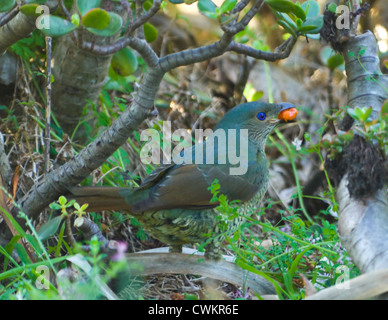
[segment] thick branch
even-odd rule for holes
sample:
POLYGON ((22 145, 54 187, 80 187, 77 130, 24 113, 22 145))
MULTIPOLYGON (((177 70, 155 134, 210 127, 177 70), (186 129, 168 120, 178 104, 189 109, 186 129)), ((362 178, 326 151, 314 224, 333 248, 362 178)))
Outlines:
POLYGON ((194 274, 209 277, 233 284, 237 286, 246 286, 258 294, 262 295, 275 294, 274 286, 267 280, 255 274, 246 271, 234 264, 229 262, 223 261, 218 262, 209 260, 203 260, 198 263, 198 256, 173 253, 166 254, 156 253, 137 253, 126 255, 129 265, 136 266, 141 265, 142 269, 137 267, 131 270, 131 275, 148 275, 161 273, 176 274, 194 274))
POLYGON ((0 27, 4 26, 7 23, 13 19, 19 12, 19 7, 17 6, 10 11, 1 16, 0 21, 0 27))
MULTIPOLYGON (((333 177, 340 176, 341 180, 337 192, 337 198, 340 210, 338 225, 341 240, 360 271, 364 273, 388 267, 388 199, 385 187, 381 183, 380 190, 372 191, 378 181, 372 178, 377 174, 383 177, 384 173, 377 170, 380 159, 377 155, 372 153, 373 148, 366 147, 357 150, 358 164, 352 161, 351 153, 342 155, 337 161, 342 172, 335 172, 333 177), (355 188, 365 190, 364 194, 355 193, 355 188), (364 171, 370 168, 370 174, 364 171)), ((358 107, 371 106, 373 110, 372 119, 377 119, 383 101, 388 98, 387 88, 388 84, 388 78, 382 74, 379 68, 378 50, 375 36, 369 32, 349 40, 344 46, 343 50, 348 78, 349 105, 354 108, 358 107)))
POLYGON ((36 28, 35 24, 36 18, 27 16, 20 12, 16 16, 6 24, 0 28, 0 55, 10 46, 15 43, 19 40, 28 37, 31 32, 36 28))

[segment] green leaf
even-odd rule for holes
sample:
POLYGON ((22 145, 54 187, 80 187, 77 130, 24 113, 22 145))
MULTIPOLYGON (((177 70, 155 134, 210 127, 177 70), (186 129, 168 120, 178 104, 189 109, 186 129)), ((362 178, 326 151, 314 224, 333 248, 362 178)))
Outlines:
POLYGON ((36 13, 36 10, 39 5, 35 3, 31 4, 26 4, 20 7, 20 11, 24 14, 31 17, 37 17, 41 15, 41 13, 36 13))
POLYGON ((263 97, 264 93, 263 91, 257 91, 250 97, 250 101, 255 101, 259 100, 263 97))
POLYGON ((233 10, 237 3, 237 0, 225 0, 222 4, 219 11, 220 14, 223 14, 232 10, 233 10))
POLYGON ((92 9, 99 7, 100 5, 101 0, 77 0, 77 5, 79 10, 81 14, 81 16, 83 16, 92 9))
POLYGON ((343 64, 344 64, 344 59, 342 55, 340 54, 335 54, 329 58, 327 62, 327 66, 332 70, 336 69, 337 68, 343 64))
POLYGON ((25 248, 19 243, 16 243, 15 246, 15 248, 17 252, 19 257, 23 264, 27 265, 27 264, 31 263, 31 261, 27 253, 25 248))
MULTIPOLYGON (((275 14, 279 19, 279 20, 283 21, 287 24, 288 28, 291 28, 292 30, 296 30, 297 27, 295 22, 294 21, 290 16, 290 15, 285 13, 281 13, 275 12, 275 14)), ((296 35, 296 33, 295 32, 291 33, 296 35)))
POLYGON ((292 12, 299 18, 303 21, 307 20, 306 19, 306 14, 304 10, 303 10, 299 4, 300 3, 296 4, 292 12))
POLYGON ((364 112, 361 110, 363 109, 357 108, 354 110, 354 112, 356 116, 357 120, 361 121, 363 117, 364 112))
POLYGON ((60 196, 58 200, 58 201, 61 205, 65 205, 67 202, 67 198, 64 196, 60 196))
POLYGON ((321 16, 309 17, 307 18, 303 24, 303 26, 314 26, 315 28, 316 29, 309 30, 308 33, 310 34, 314 34, 319 33, 320 30, 323 26, 323 15, 319 15, 321 16))
POLYGON ((301 8, 306 11, 306 9, 308 10, 306 14, 307 19, 308 18, 313 17, 319 15, 320 9, 320 7, 318 3, 314 0, 310 0, 305 2, 301 5, 301 8))
POLYGON ((290 296, 294 296, 295 293, 294 288, 292 282, 292 278, 289 272, 283 272, 282 275, 283 275, 284 285, 288 293, 292 295, 290 296))
POLYGON ((8 11, 13 8, 15 4, 15 0, 1 0, 0 3, 0 12, 4 12, 8 11))
POLYGON ((108 27, 110 19, 108 12, 100 8, 94 8, 89 11, 82 17, 81 22, 85 27, 88 27, 100 30, 106 29, 108 27))
POLYGON ((236 262, 235 260, 236 265, 240 266, 241 268, 253 273, 261 276, 273 284, 278 295, 279 296, 281 296, 284 291, 278 283, 278 282, 273 279, 266 274, 266 273, 261 271, 250 265, 244 261, 239 257, 237 257, 236 262))
POLYGON ((88 31, 99 36, 103 36, 106 37, 111 36, 119 32, 123 24, 123 20, 122 20, 121 16, 113 12, 108 12, 110 18, 109 22, 108 27, 102 30, 93 28, 87 28, 88 31))
POLYGON ((156 40, 158 36, 158 32, 156 28, 151 24, 147 22, 148 23, 145 23, 143 27, 144 27, 144 34, 145 38, 148 43, 152 42, 156 40))
POLYGON ((294 260, 289 270, 289 272, 291 279, 294 277, 297 267, 301 259, 306 252, 312 248, 313 247, 308 247, 308 248, 299 253, 295 259, 294 260))
POLYGON ((80 18, 78 14, 76 13, 74 13, 71 18, 72 21, 71 22, 77 26, 78 28, 80 23, 80 18))
POLYGON ((33 248, 38 255, 42 255, 43 253, 43 251, 38 242, 34 236, 30 234, 26 234, 26 238, 27 240, 33 248))
POLYGON ((57 231, 62 220, 62 216, 58 216, 50 220, 41 226, 37 232, 38 236, 39 234, 39 239, 43 241, 49 238, 54 235, 57 231))
POLYGON ((316 29, 316 26, 302 26, 298 28, 298 31, 304 34, 309 33, 309 31, 312 31, 316 29))
POLYGON ((26 234, 24 230, 20 225, 8 211, 1 207, 0 206, 0 210, 4 211, 3 212, 8 218, 12 224, 15 228, 18 233, 23 237, 25 237, 26 234))
POLYGON ((373 109, 374 108, 370 107, 365 110, 362 111, 364 111, 363 114, 364 112, 362 119, 362 121, 366 122, 371 115, 373 111, 373 109))
POLYGON ((277 23, 284 28, 287 32, 296 37, 296 35, 295 31, 286 21, 282 20, 278 20, 277 23))
POLYGON ((335 54, 334 50, 329 46, 324 46, 326 47, 323 47, 319 54, 322 64, 327 66, 328 59, 333 55, 335 54))
POLYGON ((201 13, 206 16, 210 18, 215 19, 217 18, 217 14, 216 10, 217 6, 210 0, 199 0, 198 3, 198 8, 200 12, 201 13))
MULTIPOLYGON (((49 28, 48 29, 44 28, 40 29, 44 34, 52 37, 56 37, 64 35, 76 29, 78 27, 77 26, 70 22, 62 18, 55 16, 51 15, 47 15, 42 18, 42 21, 48 19, 48 24, 49 28)), ((43 22, 46 23, 46 21, 43 22)))
POLYGON ((0 252, 5 258, 3 263, 4 269, 5 271, 9 261, 10 261, 15 265, 13 266, 18 266, 18 262, 14 260, 13 256, 12 258, 12 253, 14 249, 15 244, 18 242, 21 237, 21 235, 15 235, 17 236, 13 236, 11 240, 4 248, 1 245, 0 248, 0 252))
POLYGON ((386 100, 383 104, 381 108, 381 114, 388 114, 388 100, 386 100))
POLYGON ((336 13, 337 8, 337 4, 333 3, 331 3, 329 4, 327 9, 331 12, 334 13, 336 13))
POLYGON ((294 11, 295 5, 293 2, 287 0, 266 0, 265 2, 273 9, 280 12, 287 13, 294 11))
POLYGON ((144 2, 143 5, 144 10, 147 11, 152 7, 152 2, 147 0, 147 1, 144 2))

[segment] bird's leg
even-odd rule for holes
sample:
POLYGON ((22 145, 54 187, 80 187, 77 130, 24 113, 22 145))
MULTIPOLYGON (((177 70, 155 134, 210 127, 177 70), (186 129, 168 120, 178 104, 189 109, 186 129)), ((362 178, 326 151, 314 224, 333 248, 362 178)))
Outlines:
POLYGON ((182 245, 170 245, 169 252, 172 253, 182 253, 182 245))
POLYGON ((220 249, 221 242, 217 241, 213 241, 206 245, 205 258, 210 259, 208 260, 213 260, 217 261, 221 260, 222 256, 220 249))

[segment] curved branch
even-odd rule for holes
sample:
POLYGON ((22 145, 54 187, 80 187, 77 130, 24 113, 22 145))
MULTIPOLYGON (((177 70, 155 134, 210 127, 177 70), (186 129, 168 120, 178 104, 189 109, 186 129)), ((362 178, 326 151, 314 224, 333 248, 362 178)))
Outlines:
POLYGON ((174 274, 195 274, 216 279, 233 284, 237 286, 244 286, 248 287, 256 293, 262 295, 275 294, 275 289, 272 283, 260 276, 242 269, 233 263, 225 261, 221 261, 203 260, 198 262, 199 256, 176 253, 136 253, 134 254, 127 254, 126 258, 130 266, 134 266, 130 271, 132 276, 139 275, 147 275, 163 273, 174 274), (142 268, 137 267, 141 264, 142 268))
POLYGON ((131 37, 123 37, 113 44, 112 45, 102 46, 96 45, 91 42, 83 42, 77 45, 82 49, 86 50, 96 55, 104 56, 113 54, 122 49, 129 46, 136 50, 143 58, 146 63, 149 67, 154 67, 159 63, 159 58, 154 51, 145 40, 140 39, 131 37))
POLYGON ((15 43, 19 40, 28 37, 31 32, 35 30, 36 26, 35 24, 36 18, 27 16, 20 12, 18 12, 15 17, 6 24, 0 28, 0 55, 10 46, 15 43))
POLYGON ((274 61, 286 58, 289 56, 298 38, 290 37, 273 52, 268 52, 254 49, 254 48, 238 43, 232 42, 228 48, 229 51, 232 51, 252 57, 256 59, 270 61, 274 61))

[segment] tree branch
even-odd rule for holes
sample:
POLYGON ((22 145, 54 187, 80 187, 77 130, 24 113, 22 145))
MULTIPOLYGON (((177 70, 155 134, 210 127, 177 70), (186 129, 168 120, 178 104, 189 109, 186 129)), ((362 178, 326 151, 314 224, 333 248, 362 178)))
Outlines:
POLYGON ((275 49, 274 53, 254 49, 254 48, 239 43, 233 42, 229 45, 228 50, 231 51, 249 56, 259 60, 274 61, 286 58, 289 56, 298 38, 290 37, 285 42, 275 49))
POLYGON ((0 21, 0 27, 4 26, 6 24, 14 18, 19 12, 19 6, 17 5, 10 11, 1 16, 0 21))
MULTIPOLYGON (((229 33, 234 35, 244 30, 251 20, 261 8, 264 2, 264 0, 257 0, 254 4, 244 16, 243 16, 239 22, 237 22, 233 21, 228 24, 224 26, 221 26, 224 31, 224 32, 229 33)), ((241 10, 246 6, 241 6, 241 10)))
POLYGON ((154 0, 154 1, 150 9, 143 14, 138 17, 129 27, 127 32, 125 33, 128 35, 132 33, 138 28, 141 26, 151 18, 158 12, 160 8, 161 2, 160 0, 154 0))
POLYGON ((23 211, 31 218, 35 219, 41 210, 57 199, 59 195, 64 194, 68 192, 68 186, 72 186, 76 185, 86 178, 94 170, 101 166, 107 158, 117 150, 120 146, 124 144, 130 135, 147 116, 151 112, 157 91, 164 74, 161 70, 153 68, 149 68, 143 78, 139 91, 135 96, 134 101, 131 106, 127 108, 113 124, 96 139, 87 146, 72 159, 57 169, 53 170, 44 178, 32 187, 30 190, 19 202, 23 211))
POLYGON ((131 37, 123 37, 113 44, 112 45, 104 46, 95 45, 94 43, 90 42, 84 42, 78 45, 81 49, 86 50, 96 55, 104 56, 113 54, 125 47, 129 46, 136 50, 143 58, 149 67, 154 67, 159 63, 159 58, 153 50, 145 40, 137 38, 131 37))

